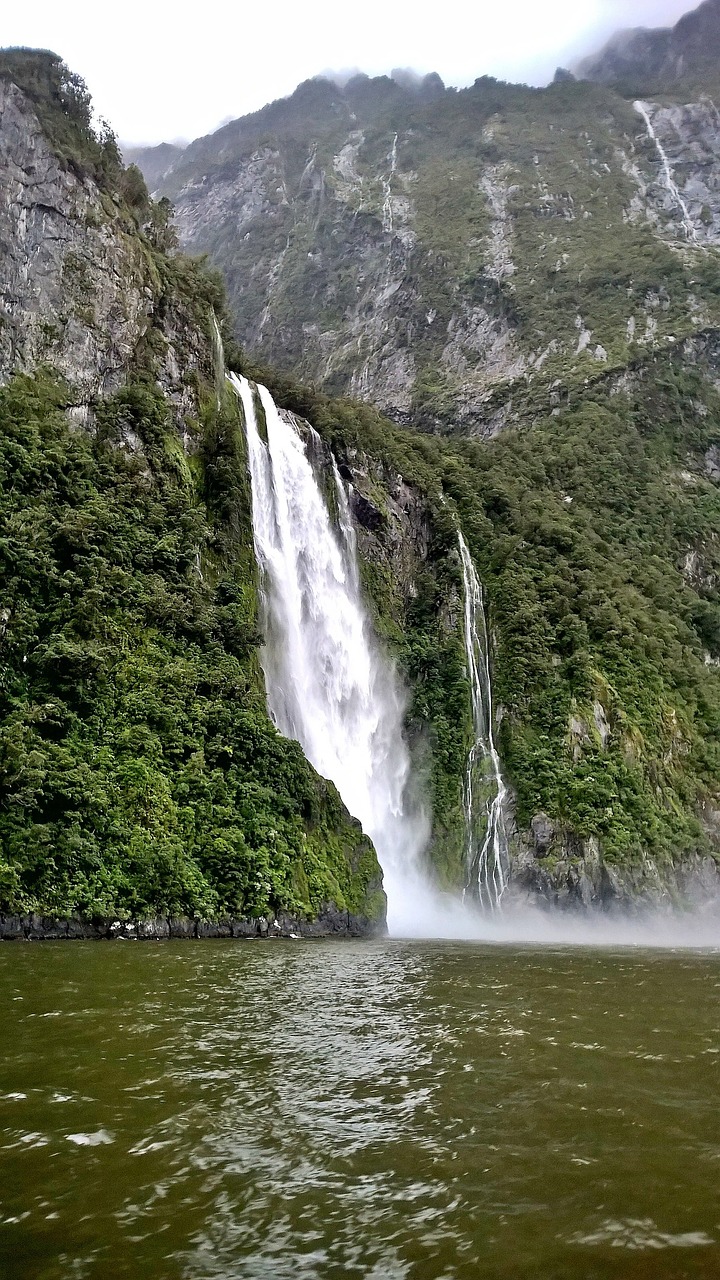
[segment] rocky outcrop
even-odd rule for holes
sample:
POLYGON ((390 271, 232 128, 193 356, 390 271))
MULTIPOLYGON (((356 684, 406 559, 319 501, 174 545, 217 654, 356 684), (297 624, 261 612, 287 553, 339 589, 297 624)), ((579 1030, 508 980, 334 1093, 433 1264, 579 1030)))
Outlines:
POLYGON ((597 842, 589 841, 582 847, 575 843, 561 848, 549 859, 547 849, 539 849, 536 841, 533 847, 522 846, 513 859, 512 878, 503 903, 509 907, 529 904, 567 911, 597 911, 635 914, 689 910, 720 916, 720 862, 709 856, 688 858, 677 864, 660 865, 648 858, 628 864, 608 863, 603 859, 597 842))
POLYGON ((126 383, 130 371, 152 354, 158 381, 175 411, 179 430, 199 410, 192 374, 210 375, 207 337, 178 302, 148 238, 143 235, 118 198, 58 159, 28 98, 12 80, 0 77, 0 244, 2 248, 2 272, 0 280, 0 384, 16 372, 30 372, 45 363, 69 382, 79 418, 86 414, 98 398, 110 396, 126 383))
POLYGON ((160 917, 148 920, 86 919, 79 917, 57 918, 33 913, 25 915, 0 916, 0 942, 79 940, 94 940, 155 941, 173 939, 260 939, 283 938, 289 939, 339 937, 368 938, 382 936, 386 931, 383 920, 355 916, 329 902, 320 911, 316 919, 309 920, 280 911, 274 916, 251 919, 222 919, 210 921, 185 917, 160 917))

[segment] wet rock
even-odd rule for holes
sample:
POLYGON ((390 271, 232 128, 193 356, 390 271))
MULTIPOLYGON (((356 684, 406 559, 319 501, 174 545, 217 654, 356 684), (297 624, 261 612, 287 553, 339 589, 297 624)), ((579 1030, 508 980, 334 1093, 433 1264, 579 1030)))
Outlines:
POLYGON ((172 938, 180 938, 185 939, 196 937, 196 921, 185 917, 171 917, 169 921, 169 936, 172 938))
POLYGON ((385 518, 382 512, 370 501, 354 489, 350 495, 350 505, 353 516, 364 528, 372 532, 380 530, 385 522, 385 518))
POLYGON ((196 936, 202 939, 213 938, 229 938, 233 936, 232 923, 230 920, 222 920, 213 922, 201 921, 197 922, 196 936))
POLYGON ((30 940, 50 940, 66 938, 68 933, 67 920, 60 920, 50 917, 32 914, 27 918, 26 937, 30 940))
POLYGON ((715 482, 720 482, 720 447, 716 446, 711 446, 704 455, 704 470, 708 478, 715 482))
POLYGON ((25 930, 23 918, 17 915, 0 917, 0 940, 7 941, 24 940, 25 936, 25 930))
POLYGON ((232 937, 240 939, 244 939, 255 938, 259 936, 259 921, 256 919, 236 919, 231 922, 232 937))
POLYGON ((169 920, 165 918, 157 918, 157 919, 138 922, 136 928, 136 934, 139 940, 158 940, 170 937, 170 927, 169 920))
POLYGON ((534 816, 531 823, 531 827, 535 856, 539 858, 547 856, 555 837, 555 829, 548 816, 541 812, 534 816))

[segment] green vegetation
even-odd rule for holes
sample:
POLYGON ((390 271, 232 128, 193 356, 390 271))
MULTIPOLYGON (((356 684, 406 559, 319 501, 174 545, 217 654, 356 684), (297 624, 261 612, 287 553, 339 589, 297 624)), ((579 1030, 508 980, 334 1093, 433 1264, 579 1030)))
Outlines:
POLYGON ((491 442, 421 436, 394 427, 368 406, 331 400, 262 370, 279 402, 309 418, 342 459, 359 449, 425 493, 433 531, 427 560, 402 600, 395 583, 371 565, 366 578, 386 638, 394 649, 414 692, 408 720, 412 737, 423 720, 429 727, 436 834, 435 856, 446 879, 460 878, 458 828, 462 776, 470 732, 469 701, 458 628, 446 631, 438 620, 461 591, 452 515, 439 500, 441 487, 456 506, 486 589, 495 648, 494 685, 502 716, 500 740, 504 764, 515 793, 518 825, 523 830, 538 811, 547 812, 568 841, 599 836, 606 859, 627 863, 648 853, 661 860, 711 848, 700 820, 704 803, 717 804, 720 772, 720 546, 720 491, 704 472, 704 453, 720 442, 720 399, 703 363, 689 369, 678 355, 637 375, 627 392, 612 395, 605 384, 576 395, 555 415, 509 431, 491 442))
POLYGON ((200 450, 189 466, 171 424, 166 403, 152 382, 136 382, 98 408, 93 433, 72 428, 63 410, 68 394, 50 378, 17 378, 0 393, 0 555, 3 585, 0 655, 0 910, 138 918, 158 914, 254 916, 283 908, 313 916, 326 900, 361 914, 379 914, 376 858, 331 785, 316 777, 297 744, 283 740, 268 721, 257 657, 258 633, 242 436, 232 395, 219 413, 208 410, 200 450))
POLYGON ((122 173, 122 163, 115 138, 109 126, 103 122, 98 133, 93 127, 91 98, 84 81, 69 70, 60 57, 49 51, 21 48, 0 49, 0 77, 13 81, 31 101, 47 139, 60 159, 71 166, 80 177, 91 176, 101 187, 110 188, 119 181, 122 173))
MULTIPOLYGON (((636 185, 626 160, 642 160, 642 129, 628 104, 599 86, 562 83, 545 92, 483 82, 427 103, 384 80, 337 91, 325 82, 302 86, 293 99, 221 132, 230 150, 208 173, 223 182, 259 147, 269 156, 264 207, 243 237, 223 224, 207 247, 227 271, 233 302, 263 349, 306 375, 322 365, 330 385, 343 386, 379 332, 390 356, 412 357, 411 431, 391 424, 370 406, 336 399, 251 363, 231 340, 222 279, 203 262, 175 254, 168 202, 152 203, 137 169, 122 170, 111 135, 95 136, 85 88, 53 55, 19 50, 0 54, 0 69, 28 93, 62 162, 101 189, 93 216, 126 241, 129 269, 153 300, 122 391, 92 403, 83 429, 66 411, 79 400, 47 370, 13 378, 0 395, 0 911, 98 916, 316 914, 325 902, 377 919, 383 910, 375 854, 335 792, 268 721, 261 670, 247 466, 238 406, 212 357, 213 315, 218 316, 231 366, 266 383, 278 401, 314 424, 379 514, 363 541, 363 580, 379 632, 395 655, 410 689, 407 726, 420 780, 434 802, 433 863, 444 884, 462 880, 462 782, 472 730, 462 631, 462 577, 456 545, 459 519, 487 591, 501 751, 522 832, 537 812, 547 813, 565 850, 596 837, 607 860, 623 863, 712 851, 703 816, 720 805, 720 493, 716 482, 720 427, 716 323, 719 298, 715 251, 672 247, 627 213, 636 185), (462 403, 482 369, 486 340, 497 345, 504 380, 484 389, 483 412, 505 414, 511 426, 491 441, 463 435, 462 403), (415 236, 388 246, 382 238, 388 185, 415 236), (398 476, 413 492, 404 543, 390 513, 398 476), (168 365, 179 366, 171 402, 161 390, 168 365), (398 103, 403 115, 394 173, 390 167, 398 103), (308 161, 308 128, 317 120, 316 150, 308 161), (354 141, 337 169, 351 123, 354 141)), ((92 323, 94 287, 81 254, 67 253, 63 264, 63 307, 92 323)), ((62 337, 58 316, 47 315, 42 333, 49 354, 62 337)), ((208 142, 182 157, 187 176, 208 142)))

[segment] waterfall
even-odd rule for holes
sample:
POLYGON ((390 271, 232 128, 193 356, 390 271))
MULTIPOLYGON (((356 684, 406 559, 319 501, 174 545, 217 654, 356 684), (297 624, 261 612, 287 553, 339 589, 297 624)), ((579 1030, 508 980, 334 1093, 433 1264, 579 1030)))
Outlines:
POLYGON ((254 547, 261 572, 266 643, 261 653, 270 715, 282 735, 296 739, 318 772, 335 783, 345 804, 373 841, 384 875, 390 932, 438 935, 438 901, 423 871, 423 855, 430 833, 429 815, 412 796, 411 758, 403 733, 406 699, 394 667, 377 642, 362 599, 354 534, 345 487, 334 463, 333 496, 339 517, 333 519, 304 441, 289 415, 280 413, 266 388, 257 388, 265 419, 267 444, 260 435, 254 392, 246 379, 230 375, 244 410, 252 491, 254 547))
POLYGON ((221 407, 222 399, 225 388, 225 358, 222 338, 215 311, 211 307, 210 312, 210 324, 212 359, 216 390, 217 405, 218 409, 221 407))
POLYGON ((382 218, 383 231, 393 234, 392 182, 393 177, 396 171, 397 161, 397 133, 395 133, 390 153, 388 158, 390 162, 390 169, 388 177, 383 180, 383 195, 382 218))
POLYGON ((505 802, 507 791, 502 776, 500 762, 494 739, 493 708, 488 636, 482 588, 463 535, 457 531, 463 573, 464 593, 464 630, 468 676, 471 684, 474 742, 468 756, 464 791, 467 891, 477 897, 484 908, 494 910, 498 907, 509 878, 509 862, 505 824, 505 802))
POLYGON ((680 209, 685 230, 688 240, 696 241, 697 237, 694 225, 687 205, 675 181, 671 164, 653 126, 646 104, 638 99, 633 104, 634 108, 642 117, 645 123, 648 135, 655 146, 660 158, 666 185, 673 199, 680 209))

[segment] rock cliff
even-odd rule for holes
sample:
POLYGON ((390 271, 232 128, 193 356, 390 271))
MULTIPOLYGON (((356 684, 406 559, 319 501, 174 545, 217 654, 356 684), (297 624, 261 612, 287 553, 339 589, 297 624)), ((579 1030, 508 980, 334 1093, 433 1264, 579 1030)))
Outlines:
POLYGON ((539 399, 601 378, 720 320, 715 278, 720 234, 720 197, 717 186, 720 128, 715 102, 707 92, 681 102, 624 95, 604 85, 565 81, 537 91, 483 79, 462 92, 437 88, 432 103, 384 79, 357 78, 342 90, 322 79, 299 87, 294 95, 187 147, 160 185, 174 202, 180 240, 194 252, 207 252, 225 274, 239 340, 251 355, 335 392, 367 399, 404 424, 489 435, 517 417, 517 401, 531 385, 539 399))
POLYGON ((123 169, 112 135, 96 136, 84 85, 52 54, 11 50, 0 56, 0 677, 0 937, 235 936, 274 933, 372 933, 383 929, 385 897, 375 852, 332 788, 311 769, 297 745, 282 740, 268 719, 258 655, 257 598, 243 432, 234 397, 225 388, 221 343, 224 297, 217 278, 175 251, 166 205, 151 202, 138 169, 123 169))
POLYGON ((564 81, 542 92, 484 81, 458 94, 431 78, 416 87, 358 77, 341 90, 322 80, 186 149, 164 179, 185 245, 207 249, 226 274, 243 352, 234 345, 219 281, 174 249, 167 206, 150 201, 136 169, 123 169, 111 140, 90 136, 77 83, 39 70, 5 66, 1 148, 12 198, 0 197, 9 250, 1 330, 3 513, 7 601, 2 604, 1 909, 23 935, 57 916, 160 921, 211 918, 232 932, 240 920, 315 918, 377 927, 384 911, 375 855, 334 794, 267 722, 257 652, 256 589, 242 425, 222 382, 221 336, 232 367, 268 384, 280 406, 312 424, 333 454, 350 489, 368 599, 411 689, 407 726, 419 778, 433 796, 432 862, 444 885, 463 885, 463 771, 472 736, 457 539, 460 524, 485 587, 500 751, 512 797, 511 828, 516 892, 581 904, 683 894, 715 885, 720 801, 720 404, 717 131, 710 103, 627 99, 607 87, 564 81), (355 399, 336 399, 258 362, 265 359, 355 399))

